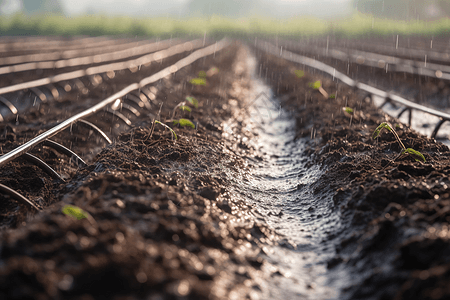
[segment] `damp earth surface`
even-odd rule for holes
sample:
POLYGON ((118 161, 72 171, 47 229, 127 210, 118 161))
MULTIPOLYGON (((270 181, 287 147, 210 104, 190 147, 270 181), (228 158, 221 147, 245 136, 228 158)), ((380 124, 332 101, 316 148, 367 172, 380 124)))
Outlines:
MULTIPOLYGON (((57 141, 77 137, 72 147, 86 159, 88 166, 79 168, 58 153, 40 148, 33 149, 34 154, 45 159, 63 174, 65 181, 52 179, 40 169, 18 158, 0 171, 0 182, 35 200, 46 209, 37 214, 4 196, 0 212, 0 298, 8 299, 447 299, 450 295, 450 191, 450 152, 448 146, 420 134, 381 111, 363 95, 337 82, 240 42, 234 44, 183 69, 152 86, 160 109, 129 128, 110 127, 116 138, 109 146, 75 127, 55 137, 57 141), (422 152, 427 162, 419 162, 410 156, 397 157, 401 150, 393 135, 385 132, 375 141, 372 132, 381 122, 390 122, 405 145, 422 152), (65 205, 75 205, 92 217, 74 220, 61 211, 65 205), (195 97, 200 105, 188 112, 176 108, 187 97, 195 97), (195 128, 172 125, 170 119, 185 118, 192 120, 195 128), (206 85, 193 85, 188 82, 202 72, 206 74, 206 85), (155 117, 173 127, 178 139, 167 129, 152 122, 155 117), (319 80, 323 90, 336 97, 327 97, 311 84, 319 80), (354 110, 350 115, 343 107, 349 107, 354 110)), ((49 119, 71 114, 65 106, 77 100, 68 98, 67 103, 45 104, 11 123, 0 125, 3 154, 54 124, 49 119)), ((109 86, 84 97, 99 98, 113 89, 109 86)), ((117 76, 113 84, 120 86, 134 79, 117 76)))

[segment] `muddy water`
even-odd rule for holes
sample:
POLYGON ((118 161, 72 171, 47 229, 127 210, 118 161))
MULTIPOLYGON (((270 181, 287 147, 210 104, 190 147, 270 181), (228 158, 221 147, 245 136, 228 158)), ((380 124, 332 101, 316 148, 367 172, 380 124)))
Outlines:
MULTIPOLYGON (((264 287, 265 299, 338 299, 338 289, 349 276, 345 273, 337 274, 327 274, 326 263, 335 253, 334 240, 330 238, 337 235, 343 227, 339 213, 332 200, 332 193, 328 190, 314 192, 315 185, 323 171, 318 166, 306 168, 307 159, 303 154, 305 140, 295 140, 295 120, 282 108, 270 89, 261 79, 253 75, 253 90, 248 107, 251 116, 247 128, 258 136, 255 140, 249 141, 257 150, 259 159, 247 158, 251 172, 240 174, 228 174, 235 194, 254 206, 260 218, 278 233, 285 236, 285 240, 281 242, 282 246, 266 248, 267 260, 282 274, 273 276, 271 280, 260 284, 264 287)), ((248 63, 251 70, 256 70, 258 66, 254 56, 249 56, 248 63)))

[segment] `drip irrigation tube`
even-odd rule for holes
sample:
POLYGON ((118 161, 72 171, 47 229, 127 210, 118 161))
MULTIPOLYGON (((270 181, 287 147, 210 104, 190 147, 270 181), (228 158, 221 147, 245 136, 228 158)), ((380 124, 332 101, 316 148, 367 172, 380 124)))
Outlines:
POLYGON ((10 86, 6 87, 0 88, 0 95, 45 85, 51 83, 55 83, 82 77, 88 75, 93 75, 111 71, 115 71, 133 68, 137 68, 138 66, 143 65, 175 55, 190 50, 201 47, 203 44, 202 40, 198 39, 178 45, 170 47, 170 48, 146 55, 139 58, 127 61, 108 64, 75 71, 56 75, 10 86))
MULTIPOLYGON (((70 58, 71 59, 53 60, 52 56, 47 57, 46 54, 32 55, 30 57, 36 56, 33 62, 12 65, 10 66, 0 67, 0 75, 1 75, 38 69, 57 69, 71 67, 75 67, 92 64, 96 64, 120 60, 139 55, 146 54, 169 47, 175 41, 171 40, 166 40, 143 45, 136 46, 136 43, 132 43, 133 47, 123 50, 103 53, 89 56, 70 58)), ((0 65, 4 59, 0 58, 0 65)))
POLYGON ((450 80, 450 66, 416 61, 398 58, 398 57, 384 55, 362 51, 350 50, 343 51, 330 48, 305 46, 296 46, 292 45, 291 47, 297 50, 304 51, 312 55, 320 55, 336 59, 347 62, 353 62, 371 67, 383 68, 387 71, 394 72, 400 72, 413 74, 435 78, 450 80))
POLYGON ((118 99, 133 91, 137 90, 168 76, 189 65, 201 58, 212 54, 222 49, 231 43, 226 39, 224 39, 214 44, 198 50, 192 53, 186 57, 180 60, 176 63, 146 78, 142 79, 139 83, 135 83, 130 85, 92 107, 71 117, 22 145, 0 157, 0 168, 12 160, 24 154, 38 144, 52 137, 81 119, 97 112, 118 99))
POLYGON ((265 41, 263 46, 261 42, 255 43, 256 47, 264 51, 273 55, 279 56, 287 60, 305 65, 309 67, 317 69, 326 73, 340 80, 351 87, 367 92, 370 96, 375 95, 385 99, 386 102, 391 101, 398 103, 411 109, 415 109, 441 118, 441 121, 436 126, 431 137, 435 138, 438 130, 443 123, 450 120, 450 114, 420 105, 396 95, 384 91, 366 84, 358 82, 338 71, 336 69, 321 62, 283 49, 265 41))

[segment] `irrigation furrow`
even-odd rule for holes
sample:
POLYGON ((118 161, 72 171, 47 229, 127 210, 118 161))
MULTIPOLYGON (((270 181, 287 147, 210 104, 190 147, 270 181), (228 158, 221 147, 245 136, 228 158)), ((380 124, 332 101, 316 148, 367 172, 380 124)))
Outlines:
MULTIPOLYGON (((266 282, 266 290, 263 299, 336 299, 337 292, 327 280, 324 266, 325 262, 333 257, 334 253, 333 241, 327 238, 342 229, 340 216, 333 207, 332 194, 328 191, 319 194, 314 192, 312 187, 324 172, 317 166, 312 168, 306 167, 306 160, 304 159, 305 141, 296 137, 296 122, 294 116, 282 107, 273 87, 269 87, 262 78, 263 74, 258 77, 258 59, 251 53, 247 61, 248 67, 251 71, 253 91, 248 106, 249 119, 246 128, 256 136, 254 141, 248 141, 256 151, 255 156, 260 156, 259 161, 248 157, 248 162, 252 169, 251 173, 228 174, 234 195, 251 204, 266 223, 289 241, 283 246, 269 247, 270 250, 265 251, 268 261, 279 267, 280 272, 287 275, 272 278, 266 282)), ((232 120, 225 126, 227 135, 233 135, 232 120)), ((345 272, 341 273, 343 279, 348 276, 345 272)))

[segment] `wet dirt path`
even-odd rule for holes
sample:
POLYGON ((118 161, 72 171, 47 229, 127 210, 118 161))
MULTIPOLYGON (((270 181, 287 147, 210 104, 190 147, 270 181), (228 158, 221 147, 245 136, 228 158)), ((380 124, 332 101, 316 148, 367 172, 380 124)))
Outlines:
MULTIPOLYGON (((231 182, 232 193, 253 206, 258 215, 275 231, 285 237, 277 246, 265 248, 266 259, 280 270, 280 276, 272 276, 272 280, 266 281, 266 299, 337 299, 338 291, 332 286, 338 286, 348 275, 340 273, 340 281, 332 283, 334 274, 326 274, 326 262, 336 254, 334 242, 330 237, 335 236, 342 228, 340 212, 334 207, 332 191, 314 192, 314 186, 324 171, 317 165, 307 167, 308 160, 303 153, 305 149, 305 139, 296 139, 296 122, 294 117, 282 107, 270 87, 264 83, 257 73, 259 66, 255 56, 249 51, 246 62, 252 75, 252 93, 248 107, 249 119, 246 129, 254 134, 256 138, 247 142, 257 151, 256 157, 248 157, 247 161, 251 172, 236 174, 230 172, 228 176, 231 182)), ((225 124, 225 131, 232 135, 232 130, 225 124)))

